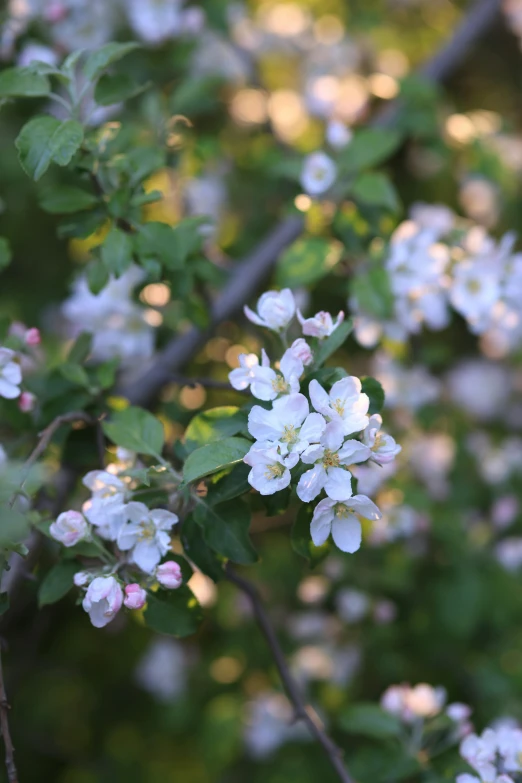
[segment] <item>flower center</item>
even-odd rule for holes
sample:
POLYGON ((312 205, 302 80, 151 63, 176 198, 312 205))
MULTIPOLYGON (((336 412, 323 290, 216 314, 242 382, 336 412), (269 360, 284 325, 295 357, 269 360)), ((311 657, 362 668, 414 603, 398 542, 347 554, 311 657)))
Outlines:
POLYGON ((467 286, 469 292, 474 294, 479 293, 482 287, 480 281, 476 279, 471 279, 473 280, 468 281, 467 286))
POLYGON ((282 375, 278 375, 276 379, 272 381, 272 389, 278 393, 286 393, 289 391, 289 387, 282 375))
POLYGON ((290 425, 285 425, 283 434, 281 438, 281 441, 288 444, 295 444, 298 439, 298 435, 296 430, 294 426, 290 425))
POLYGON ((155 525, 151 519, 147 519, 140 522, 139 525, 141 529, 139 536, 139 540, 144 541, 149 541, 154 539, 156 532, 155 525))
POLYGON ((342 400, 338 397, 332 404, 333 409, 341 416, 345 415, 344 414, 345 409, 342 400))
POLYGON ((350 510, 346 505, 342 503, 338 503, 335 507, 334 512, 335 516, 339 518, 345 518, 349 515, 350 511, 350 510))
POLYGON ((323 456, 322 461, 324 468, 335 467, 340 467, 340 459, 338 453, 332 451, 328 449, 326 449, 323 456))
POLYGON ((100 493, 100 497, 104 499, 107 498, 114 496, 117 492, 117 491, 116 487, 110 486, 106 486, 100 493))
POLYGON ((280 463, 272 463, 274 464, 266 465, 265 476, 268 480, 272 480, 280 477, 284 474, 286 467, 280 463))

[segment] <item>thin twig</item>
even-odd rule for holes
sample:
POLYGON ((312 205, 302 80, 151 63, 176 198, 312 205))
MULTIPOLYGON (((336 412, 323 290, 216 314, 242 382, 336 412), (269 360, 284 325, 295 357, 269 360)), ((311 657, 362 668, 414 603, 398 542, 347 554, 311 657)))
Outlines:
POLYGON ((10 708, 7 697, 4 681, 3 671, 0 652, 0 725, 5 747, 5 760, 8 779, 9 783, 18 783, 18 776, 14 758, 14 749, 9 728, 9 721, 8 717, 10 708))
MULTIPOLYGON (((245 260, 236 264, 229 280, 213 306, 208 328, 202 331, 194 328, 171 341, 138 376, 122 384, 117 392, 137 405, 150 406, 171 375, 188 363, 210 336, 217 325, 231 317, 255 292, 259 284, 266 278, 281 252, 303 233, 305 223, 302 216, 291 216, 282 221, 245 260)), ((500 0, 479 0, 469 11, 455 31, 452 39, 418 72, 429 81, 438 82, 446 80, 462 62, 471 48, 485 33, 497 16, 500 6, 500 0)), ((390 104, 378 113, 370 125, 389 128, 395 121, 397 112, 401 110, 401 100, 390 104)))
POLYGON ((228 580, 235 584, 249 599, 257 622, 267 642, 273 657, 286 693, 294 709, 295 719, 303 721, 312 735, 320 743, 329 759, 339 778, 344 783, 355 783, 346 769, 342 759, 342 752, 324 730, 317 717, 313 718, 296 682, 292 676, 276 635, 262 603, 257 590, 252 583, 237 574, 228 563, 225 569, 228 580))

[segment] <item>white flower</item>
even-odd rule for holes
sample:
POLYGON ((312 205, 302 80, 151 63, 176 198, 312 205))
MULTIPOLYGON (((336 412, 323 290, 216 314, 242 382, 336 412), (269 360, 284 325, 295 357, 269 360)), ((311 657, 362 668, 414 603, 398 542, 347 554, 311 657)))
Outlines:
POLYGON ((20 390, 19 386, 22 380, 22 375, 20 365, 16 360, 16 355, 14 351, 8 348, 0 347, 0 396, 9 399, 14 399, 20 395, 20 390))
POLYGON ((304 366, 309 366, 313 361, 313 353, 307 342, 302 338, 297 338, 292 344, 288 350, 295 358, 301 361, 304 366))
POLYGON ((232 370, 229 374, 229 380, 233 388, 241 391, 246 389, 250 386, 251 391, 254 396, 259 399, 269 399, 266 395, 271 393, 273 380, 277 377, 275 372, 270 367, 270 362, 264 349, 262 349, 262 360, 260 365, 258 357, 254 354, 240 354, 238 358, 241 366, 232 370))
POLYGON ((340 502, 327 498, 320 501, 315 509, 311 525, 311 536, 315 545, 320 546, 325 543, 331 532, 334 542, 341 551, 353 553, 360 548, 362 538, 361 525, 359 517, 375 520, 380 518, 380 511, 370 499, 363 495, 357 495, 340 502))
POLYGON ((298 454, 292 452, 286 456, 281 455, 276 447, 268 442, 260 442, 254 444, 244 458, 244 462, 252 467, 248 477, 249 483, 263 495, 269 495, 286 488, 290 483, 291 478, 290 469, 296 465, 299 459, 298 454))
POLYGON ((341 120, 330 120, 327 125, 326 130, 326 141, 336 150, 341 149, 348 145, 351 141, 353 137, 353 133, 341 120))
POLYGON ((337 175, 337 167, 334 161, 322 151, 318 151, 307 156, 304 161, 300 179, 301 184, 305 192, 312 196, 321 194, 328 190, 334 183, 337 175))
POLYGON ((50 525, 49 532, 52 537, 67 547, 71 547, 75 545, 80 541, 86 539, 89 535, 90 528, 88 523, 81 513, 73 510, 69 510, 60 514, 55 522, 50 525))
POLYGON ((367 614, 370 608, 370 600, 367 594, 352 588, 343 588, 336 593, 335 601, 337 612, 340 618, 348 623, 356 623, 363 619, 367 614))
POLYGON ((123 601, 123 593, 119 584, 113 576, 106 577, 97 577, 90 583, 82 604, 83 608, 89 615, 92 625, 98 628, 104 627, 112 620, 121 608, 123 601))
POLYGON ((481 332, 487 327, 492 314, 493 307, 500 298, 500 288, 499 271, 487 261, 476 261, 466 260, 457 265, 453 272, 453 280, 450 292, 450 300, 453 306, 469 323, 476 332, 481 332))
POLYGON ((346 440, 343 445, 344 438, 342 424, 338 421, 332 421, 327 425, 323 434, 320 439, 320 445, 313 445, 307 448, 301 455, 301 460, 307 464, 314 464, 313 468, 302 475, 297 486, 297 493, 302 502, 309 502, 319 495, 323 487, 328 496, 334 500, 345 500, 351 496, 351 474, 344 466, 365 461, 369 458, 370 454, 368 447, 356 440, 346 440))
POLYGON ((125 507, 127 492, 127 486, 120 478, 106 471, 90 471, 81 481, 92 493, 92 498, 84 504, 83 511, 90 523, 97 527, 98 532, 101 536, 110 540, 116 540, 120 529, 127 519, 125 507))
POLYGON ((297 316, 303 330, 303 334, 321 339, 330 336, 344 320, 344 312, 340 311, 334 323, 330 313, 323 311, 318 312, 311 318, 305 319, 299 310, 297 310, 297 316))
POLYGON ((511 772, 518 772, 522 771, 522 730, 506 726, 497 728, 497 748, 499 753, 503 760, 503 766, 506 771, 511 772))
POLYGON ((472 711, 469 705, 463 703, 455 702, 450 704, 446 708, 446 713, 450 719, 454 721, 459 723, 467 720, 470 716, 472 711))
POLYGON ((277 332, 285 329, 293 318, 295 314, 296 308, 295 301, 292 292, 288 287, 279 291, 269 291, 262 294, 257 304, 257 313, 253 311, 247 306, 244 307, 245 314, 250 321, 257 325, 262 326, 277 332))
POLYGON ((485 781, 495 781, 496 775, 496 768, 495 763, 497 748, 497 733, 493 730, 489 728, 484 731, 480 737, 475 734, 468 735, 463 741, 460 746, 460 754, 480 776, 485 781))
POLYGON ((446 699, 446 692, 442 687, 433 688, 430 684, 421 683, 413 687, 406 684, 390 686, 381 697, 381 707, 390 713, 398 715, 405 723, 410 723, 419 718, 433 717, 441 712, 446 699))
POLYGON ((120 529, 117 540, 119 548, 123 551, 132 550, 131 560, 146 573, 152 573, 170 546, 170 537, 168 532, 179 520, 178 515, 162 509, 150 510, 146 505, 140 502, 133 501, 125 506, 126 516, 129 521, 120 529))
POLYGON ((383 432, 379 432, 382 424, 382 418, 378 413, 371 416, 367 426, 363 434, 363 441, 370 449, 372 453, 370 458, 375 462, 382 465, 392 462, 401 450, 401 446, 396 443, 393 437, 383 432))
POLYGON ((329 394, 315 379, 310 382, 309 389, 310 398, 315 410, 331 420, 342 421, 344 435, 349 435, 364 430, 368 423, 367 413, 369 406, 369 399, 367 395, 361 392, 361 381, 352 375, 335 382, 329 394))
POLYGON ((279 453, 285 455, 290 452, 302 453, 311 443, 318 443, 326 425, 325 419, 318 413, 309 413, 309 406, 306 397, 299 393, 293 393, 274 401, 272 410, 268 410, 256 405, 251 409, 248 420, 248 429, 251 435, 258 441, 268 441, 278 448, 279 453))
POLYGON ((131 26, 138 37, 150 44, 158 44, 179 34, 182 27, 182 0, 129 0, 125 5, 131 26))
POLYGON ((255 370, 255 383, 252 383, 251 388, 252 393, 259 399, 266 401, 271 401, 276 399, 280 395, 284 395, 299 392, 300 385, 299 380, 304 370, 302 361, 298 358, 291 349, 287 349, 281 358, 278 371, 268 367, 264 366, 255 370))

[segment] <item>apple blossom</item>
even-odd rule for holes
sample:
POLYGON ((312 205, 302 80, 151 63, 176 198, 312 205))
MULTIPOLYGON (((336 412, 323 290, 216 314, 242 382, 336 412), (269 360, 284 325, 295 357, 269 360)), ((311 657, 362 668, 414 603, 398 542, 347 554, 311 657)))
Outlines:
POLYGON ((365 461, 369 458, 370 453, 368 447, 356 440, 348 440, 343 443, 344 437, 342 430, 342 426, 339 421, 331 421, 325 428, 318 445, 312 445, 305 449, 301 455, 302 462, 315 466, 303 474, 300 478, 297 488, 298 497, 304 502, 309 502, 319 495, 324 488, 327 495, 334 500, 344 500, 351 496, 351 473, 347 470, 346 466, 365 461))
POLYGON ((299 309, 297 310, 297 317, 302 327, 303 334, 309 336, 324 339, 332 334, 344 320, 344 312, 340 310, 334 323, 330 313, 323 311, 318 312, 311 318, 304 318, 299 309))
POLYGON ((137 610, 141 609, 145 606, 147 599, 147 593, 138 583, 132 583, 126 585, 124 589, 125 595, 123 602, 126 608, 137 610))
POLYGON ((311 526, 312 540, 317 547, 325 543, 331 533, 334 542, 341 551, 352 553, 360 548, 362 536, 360 517, 373 520, 379 519, 380 511, 370 499, 363 495, 357 495, 347 498, 341 502, 327 498, 320 501, 314 511, 311 526))
POLYGON ((321 151, 317 151, 312 153, 306 157, 304 161, 300 179, 301 184, 305 192, 311 196, 316 196, 321 194, 328 190, 335 182, 337 175, 337 167, 334 161, 325 153, 321 151))
POLYGON ((20 410, 24 413, 31 412, 35 408, 37 400, 36 396, 28 391, 23 391, 18 399, 18 406, 20 410))
POLYGON ((258 441, 268 441, 277 446, 280 453, 285 456, 288 452, 301 452, 313 443, 318 443, 326 425, 325 419, 319 413, 309 413, 309 406, 306 397, 299 393, 287 395, 274 401, 272 410, 268 410, 256 405, 251 409, 248 420, 248 429, 251 435, 258 441))
POLYGON ((73 510, 69 510, 60 514, 55 522, 50 525, 49 532, 52 537, 67 547, 71 547, 75 545, 80 541, 89 537, 90 533, 90 527, 84 516, 79 512, 73 510))
POLYGON ((293 452, 284 457, 276 447, 269 442, 255 442, 243 459, 246 464, 250 465, 252 469, 248 476, 249 483, 263 495, 269 495, 286 488, 290 483, 291 478, 290 469, 296 466, 299 459, 299 455, 293 452))
POLYGON ((103 627, 113 620, 116 615, 121 608, 123 601, 123 593, 120 585, 113 576, 101 576, 95 578, 90 584, 82 603, 83 608, 89 615, 92 625, 98 628, 103 627))
POLYGON ((163 509, 150 510, 147 506, 140 502, 132 501, 125 506, 125 514, 129 521, 120 528, 117 539, 118 547, 123 551, 131 550, 131 560, 146 573, 153 573, 155 568, 170 547, 170 537, 168 532, 179 520, 178 515, 163 509))
POLYGON ((277 374, 270 368, 270 362, 265 350, 262 349, 261 365, 258 358, 255 354, 240 354, 238 358, 240 367, 234 369, 230 372, 228 377, 232 387, 237 390, 242 391, 246 389, 250 386, 251 393, 258 399, 271 399, 267 395, 273 394, 272 383, 277 374))
POLYGON ((453 272, 453 280, 449 295, 453 306, 468 322, 474 331, 480 332, 484 330, 488 324, 490 315, 493 307, 500 297, 500 286, 499 271, 487 262, 468 259, 457 265, 453 272))
POLYGON ((255 382, 251 386, 252 393, 259 399, 266 401, 271 401, 276 399, 280 395, 285 395, 299 391, 300 385, 299 380, 304 370, 303 365, 301 360, 295 356, 291 349, 287 349, 280 360, 279 367, 277 371, 269 367, 264 366, 255 370, 255 382))
POLYGON ((124 481, 108 471, 99 470, 87 473, 81 482, 93 493, 91 499, 84 504, 83 511, 90 523, 97 527, 99 535, 109 540, 116 540, 120 529, 127 519, 125 508, 125 503, 128 493, 128 488, 124 481))
POLYGON ((0 347, 0 396, 9 399, 13 399, 19 396, 21 392, 19 386, 22 380, 22 375, 20 365, 16 359, 16 353, 11 349, 4 347, 0 347))
POLYGON ((330 420, 341 422, 344 434, 348 435, 359 432, 365 429, 368 423, 369 398, 366 394, 361 392, 361 381, 353 375, 339 380, 333 385, 329 394, 315 378, 310 382, 309 389, 310 398, 314 409, 330 420))
POLYGON ((401 450, 401 446, 397 445, 393 437, 383 432, 379 432, 382 424, 382 418, 378 413, 371 416, 367 426, 363 433, 363 442, 368 446, 372 453, 370 457, 374 462, 383 465, 393 461, 397 455, 401 450))
POLYGON ((495 762, 497 750, 497 733, 492 729, 488 728, 480 736, 473 734, 466 736, 460 746, 460 754, 477 773, 485 780, 489 780, 494 781, 496 777, 496 767, 495 762))
POLYGON ((155 571, 155 577, 161 586, 168 589, 176 589, 181 586, 183 579, 181 569, 178 563, 171 560, 158 565, 155 571))
POLYGON ((308 366, 313 363, 313 353, 307 342, 302 338, 297 338, 292 344, 288 350, 293 357, 302 362, 303 366, 308 366))
POLYGON ((259 299, 257 305, 257 313, 252 310, 247 306, 244 307, 245 314, 250 321, 255 324, 269 329, 278 332, 285 329, 293 318, 295 314, 296 308, 294 297, 291 290, 288 287, 279 291, 269 291, 264 293, 259 299))

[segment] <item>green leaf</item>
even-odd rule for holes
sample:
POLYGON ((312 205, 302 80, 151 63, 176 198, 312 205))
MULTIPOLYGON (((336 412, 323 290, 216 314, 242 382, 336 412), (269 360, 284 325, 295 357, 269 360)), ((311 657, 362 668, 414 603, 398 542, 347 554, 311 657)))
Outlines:
POLYGON ((0 237, 0 270, 4 269, 11 263, 12 255, 9 243, 7 239, 3 237, 0 237))
POLYGON ((338 381, 344 379, 348 374, 344 369, 339 367, 325 367, 306 375, 304 381, 308 384, 315 379, 325 388, 331 388, 332 385, 338 381))
POLYGON ((327 275, 340 259, 342 249, 338 243, 333 243, 321 238, 313 237, 305 239, 300 239, 295 242, 281 255, 276 268, 276 282, 279 287, 292 287, 311 285, 327 275))
POLYGON ((67 165, 80 146, 83 140, 83 128, 81 124, 73 120, 61 122, 51 116, 38 116, 29 121, 22 129, 15 142, 18 151, 21 164, 27 174, 36 181, 40 179, 47 170, 50 164, 54 162, 61 166, 67 165))
POLYGON ((315 367, 321 367, 327 359, 341 347, 349 336, 353 329, 353 324, 350 318, 340 324, 331 335, 321 342, 315 354, 314 361, 315 367))
POLYGON ((346 732, 379 739, 398 737, 402 734, 403 728, 399 718, 385 711, 375 704, 369 703, 361 703, 349 707, 340 714, 339 721, 341 728, 346 732))
POLYGON ((189 451, 225 437, 235 435, 242 431, 247 426, 247 415, 235 406, 223 406, 202 412, 194 417, 189 424, 185 432, 185 445, 189 451))
POLYGON ((185 481, 189 483, 241 461, 251 446, 250 442, 243 438, 237 437, 229 437, 206 445, 193 451, 188 457, 185 463, 183 472, 185 481))
POLYGON ((351 188, 351 194, 355 200, 363 204, 385 208, 392 212, 397 212, 400 207, 398 196, 396 191, 389 178, 384 174, 377 172, 366 172, 357 177, 351 188))
POLYGON ((68 363, 77 364, 81 364, 86 361, 90 354, 92 347, 92 334, 88 332, 82 332, 77 338, 70 350, 67 359, 68 363))
POLYGON ((13 67, 3 70, 0 74, 0 97, 4 98, 11 97, 36 97, 45 96, 49 94, 51 90, 51 86, 48 78, 44 75, 38 74, 35 69, 28 67, 13 67))
POLYGON ((204 216, 195 216, 184 219, 173 227, 174 251, 175 258, 180 264, 184 264, 188 257, 200 249, 203 242, 203 236, 200 230, 201 226, 209 223, 209 219, 204 216))
POLYGON ((0 506, 0 549, 11 548, 25 538, 29 530, 29 522, 21 512, 5 503, 0 506))
POLYGON ((106 106, 126 101, 140 94, 150 86, 150 83, 142 85, 136 85, 135 80, 126 74, 104 74, 100 78, 96 86, 94 94, 94 99, 98 105, 106 106))
POLYGON ((381 384, 376 378, 366 376, 362 378, 362 392, 368 395, 370 402, 369 413, 372 415, 380 412, 384 406, 385 396, 384 390, 381 384))
POLYGON ((268 517, 278 516, 286 512, 288 508, 291 499, 292 491, 290 487, 269 495, 261 496, 262 501, 268 517))
POLYGON ((73 587, 73 576, 79 569, 77 562, 64 561, 57 564, 47 573, 38 590, 38 603, 40 607, 57 602, 73 587))
POLYGON ((248 481, 248 477, 251 467, 243 463, 239 463, 232 469, 233 470, 215 483, 210 483, 208 487, 208 492, 205 499, 208 505, 215 505, 242 495, 249 491, 251 487, 248 481))
POLYGON ((120 362, 118 358, 109 360, 99 365, 96 369, 96 374, 98 382, 102 389, 108 389, 114 384, 117 372, 119 368, 120 362))
POLYGON ((355 172, 381 164, 389 158, 398 148, 402 141, 402 134, 396 130, 372 128, 359 131, 348 146, 340 153, 339 162, 341 169, 348 172, 355 172))
POLYGON ((381 319, 386 319, 392 315, 393 307, 393 295, 391 291, 389 277, 387 271, 381 267, 376 266, 363 273, 358 274, 352 281, 350 288, 351 293, 357 300, 359 306, 363 312, 369 315, 373 315, 381 319))
POLYGON ((201 502, 196 508, 194 512, 195 521, 202 527, 205 541, 214 551, 238 564, 251 564, 257 561, 258 557, 250 539, 249 532, 251 513, 247 505, 243 501, 233 500, 211 507, 201 502))
POLYGON ((155 257, 169 269, 178 270, 182 269, 182 261, 177 252, 174 231, 172 227, 164 223, 151 221, 141 227, 139 232, 136 237, 136 248, 138 253, 142 255, 155 257))
POLYGON ((309 505, 300 505, 299 509, 292 527, 291 536, 291 545, 295 552, 308 561, 311 567, 315 567, 319 563, 327 556, 330 548, 329 541, 320 547, 316 547, 311 538, 310 527, 313 514, 313 506, 309 505))
POLYGON ((110 43, 89 54, 83 67, 83 72, 87 79, 94 81, 110 65, 121 59, 129 53, 141 47, 137 42, 129 42, 125 43, 110 43))
POLYGON ((77 187, 61 185, 47 189, 40 194, 39 201, 41 208, 52 214, 67 214, 89 209, 98 204, 98 199, 95 195, 77 187))
POLYGON ((95 295, 101 292, 108 282, 110 277, 108 269, 102 261, 98 259, 94 259, 88 263, 86 272, 87 280, 90 291, 95 295))
POLYGON ((195 520, 193 514, 189 514, 184 520, 181 532, 181 539, 185 555, 204 573, 210 577, 215 581, 219 581, 223 576, 223 561, 207 544, 204 539, 204 533, 201 527, 195 520))
POLYGON ((131 263, 133 250, 133 244, 130 236, 115 226, 113 226, 105 239, 101 248, 101 258, 107 269, 117 277, 124 273, 131 263))
POLYGON ((117 445, 141 454, 146 454, 157 457, 161 455, 164 442, 164 433, 163 426, 159 420, 150 413, 138 407, 132 406, 113 414, 110 422, 103 423, 103 429, 106 435, 117 445))
POLYGON ((149 628, 159 633, 179 637, 188 636, 196 632, 201 621, 202 617, 200 606, 196 598, 185 584, 176 590, 166 591, 161 590, 148 596, 147 607, 144 613, 144 619, 149 628))
POLYGON ((68 362, 60 366, 60 371, 63 376, 72 383, 86 388, 90 386, 90 382, 86 370, 81 365, 68 362))
POLYGON ((7 592, 4 592, 0 593, 0 616, 4 614, 9 608, 10 604, 9 595, 7 592))

